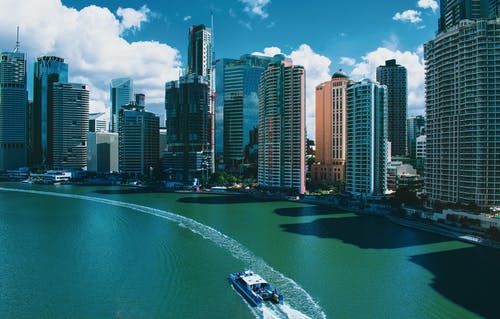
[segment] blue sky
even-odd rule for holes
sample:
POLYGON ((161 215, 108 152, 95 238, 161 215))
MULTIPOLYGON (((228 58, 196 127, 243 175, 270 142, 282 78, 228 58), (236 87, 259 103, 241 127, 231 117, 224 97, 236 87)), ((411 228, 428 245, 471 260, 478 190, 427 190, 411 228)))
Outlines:
POLYGON ((375 67, 387 59, 395 58, 409 69, 409 115, 424 114, 424 73, 422 53, 422 44, 433 38, 437 28, 438 2, 434 0, 387 0, 383 1, 363 0, 354 1, 322 0, 299 1, 295 0, 222 0, 160 1, 128 0, 122 1, 98 0, 1 0, 0 5, 0 48, 11 51, 15 43, 15 27, 20 26, 22 51, 29 53, 29 69, 37 56, 50 54, 63 57, 69 65, 70 81, 88 83, 91 90, 91 111, 105 111, 109 106, 109 82, 113 77, 130 76, 135 80, 136 90, 147 94, 147 103, 153 111, 163 114, 163 86, 166 81, 175 79, 186 64, 188 28, 194 24, 210 24, 210 11, 214 14, 216 57, 221 58, 235 58, 247 53, 273 54, 279 51, 293 58, 294 62, 305 66, 307 77, 308 136, 314 138, 314 87, 327 80, 337 69, 342 68, 356 80, 366 77, 374 78, 375 67))

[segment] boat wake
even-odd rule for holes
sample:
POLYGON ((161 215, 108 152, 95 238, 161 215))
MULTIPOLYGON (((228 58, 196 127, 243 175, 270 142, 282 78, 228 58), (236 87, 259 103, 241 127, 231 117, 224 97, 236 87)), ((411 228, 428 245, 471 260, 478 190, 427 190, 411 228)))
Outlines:
POLYGON ((50 192, 22 189, 0 187, 0 191, 8 191, 69 198, 84 200, 131 209, 159 217, 175 223, 179 226, 187 229, 214 243, 218 246, 228 251, 236 258, 244 262, 247 266, 266 278, 281 290, 285 296, 286 302, 281 305, 276 305, 268 303, 263 304, 261 308, 256 308, 250 307, 255 315, 260 318, 267 319, 281 318, 300 319, 326 318, 325 314, 319 305, 299 284, 275 270, 263 260, 255 255, 246 247, 234 239, 209 226, 196 221, 187 217, 162 210, 145 206, 103 198, 72 194, 50 192))

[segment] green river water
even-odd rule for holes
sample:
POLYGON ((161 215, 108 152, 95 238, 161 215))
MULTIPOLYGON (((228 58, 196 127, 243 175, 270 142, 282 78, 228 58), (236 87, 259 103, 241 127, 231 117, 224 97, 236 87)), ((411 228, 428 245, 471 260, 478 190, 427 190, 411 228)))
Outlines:
POLYGON ((184 193, 139 193, 134 189, 114 187, 47 186, 0 182, 0 318, 257 318, 499 318, 500 252, 395 225, 382 217, 365 216, 324 207, 292 202, 260 201, 242 196, 184 193), (228 273, 252 268, 284 293, 286 302, 280 306, 267 304, 260 308, 250 307, 227 281, 228 273))

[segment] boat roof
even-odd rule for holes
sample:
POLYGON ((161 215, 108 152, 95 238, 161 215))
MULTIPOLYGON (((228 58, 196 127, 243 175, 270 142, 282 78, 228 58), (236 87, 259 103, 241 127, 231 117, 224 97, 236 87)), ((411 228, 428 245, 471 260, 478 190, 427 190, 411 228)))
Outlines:
POLYGON ((254 272, 246 271, 241 277, 245 282, 246 284, 251 286, 257 284, 267 284, 267 283, 263 278, 258 275, 253 273, 254 272))

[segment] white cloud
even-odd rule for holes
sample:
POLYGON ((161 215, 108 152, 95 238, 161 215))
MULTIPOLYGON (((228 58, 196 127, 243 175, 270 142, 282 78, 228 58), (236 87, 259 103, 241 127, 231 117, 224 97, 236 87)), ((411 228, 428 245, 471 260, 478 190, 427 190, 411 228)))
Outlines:
POLYGON ((189 14, 187 17, 186 15, 183 19, 183 21, 188 21, 192 19, 192 18, 189 14))
POLYGON ((432 9, 433 12, 436 12, 438 8, 438 4, 436 0, 419 0, 417 4, 418 7, 425 9, 432 9))
POLYGON ((399 14, 399 12, 394 15, 392 19, 398 21, 408 22, 413 23, 418 23, 422 21, 421 17, 421 12, 413 10, 407 10, 405 11, 399 14))
POLYGON ((136 10, 132 8, 123 8, 119 7, 116 12, 116 14, 121 20, 120 27, 122 31, 129 30, 133 31, 136 30, 140 30, 141 24, 149 21, 149 17, 148 17, 151 12, 149 8, 145 4, 139 9, 141 10, 136 10))
POLYGON ((69 80, 73 82, 82 82, 90 85, 91 111, 103 111, 105 106, 109 108, 109 83, 112 78, 128 76, 134 80, 136 92, 146 93, 146 104, 164 104, 164 82, 178 78, 181 65, 181 58, 177 49, 155 41, 129 42, 121 36, 125 30, 139 30, 142 23, 146 22, 150 10, 144 6, 139 10, 127 8, 118 10, 116 16, 109 9, 92 5, 79 10, 65 6, 58 0, 1 0, 0 5, 0 43, 15 43, 15 26, 20 26, 22 44, 21 51, 28 53, 30 58, 28 65, 30 69, 35 58, 44 55, 54 55, 64 58, 69 67, 69 80))
MULTIPOLYGON (((331 78, 329 71, 329 67, 331 63, 331 59, 314 52, 310 46, 306 44, 302 44, 299 48, 293 51, 289 55, 285 55, 292 59, 294 65, 300 65, 305 68, 306 78, 306 117, 307 137, 311 139, 315 139, 315 87, 331 78)), ((252 54, 271 56, 282 53, 280 48, 274 47, 268 47, 270 48, 265 48, 263 52, 255 52, 252 54)))
POLYGON ((267 18, 269 14, 265 11, 265 7, 272 1, 270 0, 240 0, 238 1, 242 3, 245 5, 244 10, 246 12, 250 14, 251 15, 256 15, 261 17, 262 18, 267 18))
POLYGON ((399 64, 407 68, 408 76, 408 114, 423 114, 425 105, 425 91, 424 87, 425 81, 425 70, 421 47, 418 48, 416 52, 393 50, 384 47, 380 47, 375 50, 370 52, 362 57, 362 62, 358 63, 352 71, 351 76, 353 80, 360 80, 364 78, 376 79, 376 68, 380 65, 384 65, 386 60, 393 59, 399 64))
POLYGON ((346 57, 341 57, 340 60, 339 64, 343 65, 352 66, 356 64, 356 60, 354 58, 346 57))

